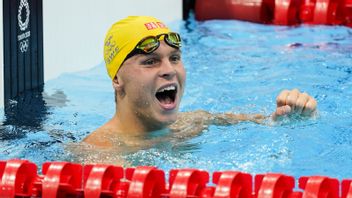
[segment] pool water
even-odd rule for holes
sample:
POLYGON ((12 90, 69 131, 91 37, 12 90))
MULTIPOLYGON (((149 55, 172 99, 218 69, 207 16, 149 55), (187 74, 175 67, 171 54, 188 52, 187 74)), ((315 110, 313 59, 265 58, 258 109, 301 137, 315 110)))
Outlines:
MULTIPOLYGON (((213 113, 227 112, 238 113, 261 113, 269 116, 275 109, 275 97, 281 90, 296 88, 309 93, 317 99, 319 112, 316 117, 308 119, 289 118, 277 123, 267 123, 263 125, 247 122, 231 126, 211 126, 196 137, 172 143, 162 142, 146 148, 129 152, 115 153, 132 165, 155 165, 167 171, 172 168, 194 167, 212 172, 216 170, 239 170, 253 174, 271 172, 280 172, 297 177, 307 175, 323 175, 339 178, 351 178, 350 165, 352 162, 352 29, 336 26, 300 26, 296 27, 272 26, 229 20, 216 20, 201 22, 191 20, 172 23, 173 27, 180 30, 184 43, 183 50, 183 58, 187 73, 187 84, 180 110, 184 112, 203 109, 213 113)), ((0 160, 15 158, 29 159, 39 166, 46 161, 75 161, 64 148, 67 143, 80 141, 88 134, 107 121, 114 113, 114 100, 112 87, 103 63, 88 70, 75 73, 66 73, 55 79, 46 82, 43 92, 32 92, 25 97, 13 100, 6 114, 1 111, 0 120, 0 160)))

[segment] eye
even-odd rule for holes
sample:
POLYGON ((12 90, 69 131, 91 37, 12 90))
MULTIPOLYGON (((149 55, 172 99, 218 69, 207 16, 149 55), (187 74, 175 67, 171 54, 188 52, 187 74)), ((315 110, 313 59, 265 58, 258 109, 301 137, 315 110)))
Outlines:
POLYGON ((142 61, 142 65, 151 66, 156 64, 160 61, 156 58, 149 58, 147 59, 142 61))
POLYGON ((178 63, 181 59, 181 55, 177 54, 173 54, 175 55, 171 55, 169 59, 171 61, 169 62, 178 63))

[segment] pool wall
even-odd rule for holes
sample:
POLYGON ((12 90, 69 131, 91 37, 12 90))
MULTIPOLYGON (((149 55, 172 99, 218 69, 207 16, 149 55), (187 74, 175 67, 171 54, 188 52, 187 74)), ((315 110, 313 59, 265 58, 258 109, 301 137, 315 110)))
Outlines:
MULTIPOLYGON (((0 91, 0 108, 3 107, 4 101, 4 87, 3 68, 4 70, 3 63, 3 26, 2 21, 0 27, 0 91)), ((3 1, 0 1, 0 16, 3 16, 3 1)))
MULTIPOLYGON (((153 0, 147 1, 131 0, 127 1, 123 0, 108 0, 98 3, 94 0, 78 0, 74 1, 66 0, 60 1, 43 1, 43 19, 44 75, 44 81, 52 79, 63 73, 79 71, 88 69, 100 64, 103 60, 103 41, 107 30, 114 22, 129 15, 151 15, 161 19, 167 23, 182 19, 182 2, 178 0, 153 0)), ((0 109, 4 104, 4 83, 3 30, 3 23, 1 20, 0 33, 0 102, 0 109)), ((3 0, 0 3, 0 16, 3 16, 3 0)))

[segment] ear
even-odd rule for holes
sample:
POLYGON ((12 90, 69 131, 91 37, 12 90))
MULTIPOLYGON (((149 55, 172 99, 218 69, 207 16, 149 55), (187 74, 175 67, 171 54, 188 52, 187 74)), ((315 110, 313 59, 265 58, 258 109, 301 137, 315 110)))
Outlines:
POLYGON ((117 75, 115 75, 114 79, 112 81, 113 86, 115 90, 119 92, 123 90, 123 86, 124 84, 122 79, 117 75))

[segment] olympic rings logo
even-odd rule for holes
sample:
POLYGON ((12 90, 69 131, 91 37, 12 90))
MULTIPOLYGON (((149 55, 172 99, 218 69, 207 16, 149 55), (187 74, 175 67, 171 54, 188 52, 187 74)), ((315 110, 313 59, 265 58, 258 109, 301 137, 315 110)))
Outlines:
POLYGON ((23 53, 27 51, 29 47, 29 40, 27 39, 22 41, 19 43, 20 52, 21 51, 23 53))

